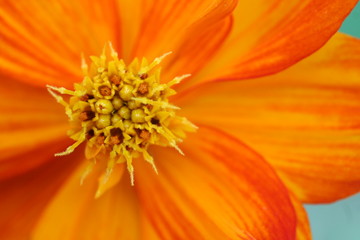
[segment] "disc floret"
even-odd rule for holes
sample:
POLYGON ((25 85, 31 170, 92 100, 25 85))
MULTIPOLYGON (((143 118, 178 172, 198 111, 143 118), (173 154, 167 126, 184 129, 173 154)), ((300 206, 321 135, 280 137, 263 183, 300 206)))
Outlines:
POLYGON ((185 136, 185 132, 193 131, 197 128, 185 118, 177 116, 175 112, 178 108, 169 103, 168 98, 177 93, 171 87, 190 75, 179 76, 167 83, 160 83, 160 69, 159 64, 169 53, 155 59, 149 63, 144 57, 141 61, 136 58, 127 66, 120 58, 109 43, 109 55, 105 49, 100 57, 91 56, 90 69, 83 59, 82 68, 85 76, 82 82, 74 84, 74 91, 59 87, 48 86, 49 91, 59 103, 63 104, 72 127, 67 134, 76 142, 67 148, 64 152, 56 154, 56 157, 72 153, 81 143, 86 142, 86 157, 92 161, 91 166, 98 160, 107 159, 107 165, 106 174, 110 175, 115 165, 126 163, 131 177, 131 183, 134 183, 133 173, 134 175, 133 159, 141 157, 151 164, 156 172, 154 160, 148 152, 148 148, 152 145, 169 146, 173 147, 183 154, 177 145, 185 136), (65 100, 54 92, 70 95, 69 101, 65 100))

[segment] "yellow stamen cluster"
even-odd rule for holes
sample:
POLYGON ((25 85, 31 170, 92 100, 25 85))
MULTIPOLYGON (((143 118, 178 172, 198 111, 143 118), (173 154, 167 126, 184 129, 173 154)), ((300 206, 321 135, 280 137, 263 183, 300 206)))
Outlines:
POLYGON ((122 59, 118 59, 117 54, 109 43, 110 56, 107 56, 106 47, 100 57, 90 57, 92 62, 89 68, 83 59, 82 68, 85 76, 82 82, 74 85, 74 91, 59 87, 48 86, 49 91, 60 104, 64 105, 72 127, 69 132, 69 136, 76 142, 61 153, 56 154, 56 157, 72 153, 81 143, 86 142, 86 157, 93 160, 91 167, 99 158, 107 160, 107 172, 108 177, 116 164, 126 163, 131 177, 131 183, 134 184, 134 176, 133 159, 141 157, 152 165, 156 171, 154 160, 148 152, 149 145, 171 146, 175 148, 182 154, 177 145, 185 136, 185 132, 193 131, 197 128, 185 118, 176 116, 175 111, 177 107, 170 104, 168 98, 176 93, 171 87, 190 75, 179 76, 167 83, 160 83, 160 69, 159 64, 167 54, 155 59, 150 64, 144 57, 140 62, 137 58, 127 66, 122 59), (70 95, 70 99, 66 101, 54 92, 70 95))

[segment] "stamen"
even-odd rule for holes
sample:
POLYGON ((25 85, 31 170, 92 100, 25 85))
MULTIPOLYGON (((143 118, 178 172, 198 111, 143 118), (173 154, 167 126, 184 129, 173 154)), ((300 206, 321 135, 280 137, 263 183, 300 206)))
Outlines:
POLYGON ((139 74, 139 77, 143 80, 147 78, 148 78, 148 74, 146 73, 141 73, 143 74, 139 74))
POLYGON ((150 138, 150 132, 146 130, 142 130, 140 133, 140 137, 145 140, 149 140, 150 138))
POLYGON ((139 92, 142 96, 143 95, 149 92, 149 84, 145 82, 144 82, 140 84, 138 90, 138 94, 139 92))
POLYGON ((89 100, 94 98, 95 97, 89 94, 86 94, 80 97, 81 102, 82 101, 86 101, 85 102, 89 100))
POLYGON ((102 133, 97 137, 96 142, 98 145, 103 145, 105 140, 105 136, 104 133, 102 133))
POLYGON ((157 171, 153 157, 149 153, 147 149, 153 145, 170 146, 176 149, 179 153, 184 154, 177 145, 185 136, 185 132, 195 131, 196 127, 186 119, 176 116, 175 111, 179 108, 169 103, 168 98, 176 93, 171 87, 190 75, 185 75, 175 78, 167 83, 160 83, 160 63, 170 52, 154 59, 150 64, 145 58, 140 62, 137 58, 127 66, 118 56, 110 43, 109 46, 110 55, 105 47, 100 57, 91 56, 92 63, 89 68, 83 56, 81 66, 85 76, 83 81, 74 85, 74 91, 59 87, 47 86, 49 92, 59 103, 63 105, 73 128, 70 132, 75 143, 67 148, 64 152, 55 155, 62 156, 72 153, 81 143, 86 142, 87 155, 89 159, 89 164, 82 177, 81 183, 90 172, 98 161, 107 161, 105 172, 101 182, 102 186, 108 181, 116 164, 126 164, 132 186, 134 183, 134 172, 133 161, 138 158, 142 158, 152 165, 153 169, 157 171), (68 102, 54 92, 71 96, 68 102))
POLYGON ((88 140, 95 136, 94 130, 92 129, 90 129, 86 134, 86 139, 88 140))
POLYGON ((121 79, 118 75, 115 75, 111 76, 110 80, 115 86, 119 86, 121 81, 121 79))
POLYGON ((103 96, 110 96, 111 94, 111 89, 107 86, 100 86, 99 89, 100 94, 103 96))
POLYGON ((113 145, 117 145, 121 143, 122 143, 123 139, 123 137, 122 132, 120 128, 114 128, 110 130, 111 137, 110 138, 110 144, 113 145))
POLYGON ((95 113, 91 111, 83 111, 85 112, 81 112, 79 116, 79 120, 81 121, 85 121, 93 119, 95 117, 95 113))
POLYGON ((158 119, 152 118, 151 121, 152 124, 155 125, 160 125, 160 121, 158 119))

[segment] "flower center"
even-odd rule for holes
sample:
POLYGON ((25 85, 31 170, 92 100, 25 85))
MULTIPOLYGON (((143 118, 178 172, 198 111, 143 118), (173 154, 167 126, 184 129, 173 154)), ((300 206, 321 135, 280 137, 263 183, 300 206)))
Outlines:
POLYGON ((150 64, 144 57, 141 62, 136 58, 127 66, 122 59, 118 59, 117 54, 109 43, 109 55, 105 49, 100 57, 90 57, 91 61, 90 69, 83 59, 82 68, 85 76, 82 82, 74 84, 74 90, 69 90, 62 87, 47 86, 50 93, 65 107, 66 113, 72 126, 68 134, 76 142, 61 153, 55 155, 62 156, 72 153, 81 143, 86 142, 86 157, 96 163, 96 159, 107 159, 107 167, 106 171, 109 175, 116 164, 126 164, 131 178, 131 183, 134 184, 134 170, 132 162, 136 158, 141 157, 152 165, 156 171, 154 160, 148 152, 148 148, 152 145, 169 146, 173 147, 183 154, 177 145, 185 136, 185 132, 193 131, 197 128, 185 118, 177 116, 175 112, 178 108, 169 103, 168 98, 176 93, 171 87, 190 75, 179 76, 167 83, 160 83, 160 69, 159 64, 169 53, 154 59, 150 64), (71 95, 67 102, 60 96, 54 92, 71 95))

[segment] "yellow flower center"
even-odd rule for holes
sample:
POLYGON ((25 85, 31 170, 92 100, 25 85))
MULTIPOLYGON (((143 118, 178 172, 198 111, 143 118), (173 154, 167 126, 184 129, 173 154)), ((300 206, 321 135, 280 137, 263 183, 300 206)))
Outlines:
POLYGON ((185 132, 193 131, 197 128, 185 118, 177 116, 175 112, 178 108, 169 103, 168 98, 176 93, 171 87, 190 75, 179 76, 167 83, 160 83, 160 69, 159 64, 167 54, 155 59, 150 63, 144 58, 140 61, 136 58, 127 66, 121 58, 120 60, 110 43, 108 55, 105 47, 101 57, 90 57, 91 61, 90 69, 83 59, 82 68, 85 76, 82 82, 74 84, 74 90, 69 90, 62 87, 47 86, 49 91, 65 108, 67 115, 72 126, 68 134, 76 142, 61 153, 56 154, 56 157, 72 153, 81 143, 86 142, 86 157, 96 163, 96 159, 107 160, 107 172, 109 176, 116 164, 126 163, 131 177, 131 183, 134 184, 134 170, 132 162, 136 158, 141 157, 152 165, 156 171, 154 160, 148 152, 148 148, 152 145, 169 146, 174 147, 182 154, 177 145, 185 136, 185 132), (60 96, 54 92, 71 95, 67 102, 60 96))

